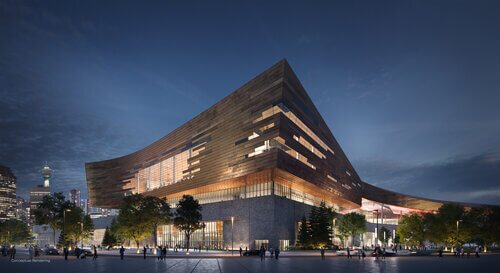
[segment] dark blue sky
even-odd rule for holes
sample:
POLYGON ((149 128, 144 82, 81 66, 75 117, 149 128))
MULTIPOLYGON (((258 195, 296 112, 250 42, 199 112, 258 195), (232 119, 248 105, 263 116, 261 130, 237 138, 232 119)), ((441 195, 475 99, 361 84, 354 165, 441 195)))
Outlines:
POLYGON ((46 160, 55 170, 52 186, 59 192, 76 187, 86 193, 84 162, 102 160, 130 153, 151 143, 209 107, 282 58, 287 58, 359 174, 367 182, 396 191, 434 198, 500 204, 500 1, 445 1, 302 1, 234 3, 244 1, 168 1, 155 2, 149 1, 0 1, 0 164, 10 166, 18 177, 19 194, 26 196, 28 188, 42 182, 38 171, 46 160))

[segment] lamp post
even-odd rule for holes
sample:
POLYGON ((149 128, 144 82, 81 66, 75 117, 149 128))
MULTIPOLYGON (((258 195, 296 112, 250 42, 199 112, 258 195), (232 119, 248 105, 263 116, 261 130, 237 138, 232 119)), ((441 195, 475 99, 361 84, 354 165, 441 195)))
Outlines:
MULTIPOLYGON (((66 247, 66 240, 65 236, 66 238, 65 229, 65 216, 66 212, 70 212, 72 210, 70 209, 64 209, 63 214, 63 226, 62 228, 64 244, 66 247)), ((56 247, 55 245, 54 247, 56 247)), ((54 239, 55 241, 55 238, 54 239)))
POLYGON ((81 239, 81 246, 83 250, 83 222, 78 222, 76 223, 81 225, 81 231, 80 235, 81 239))
POLYGON ((376 221, 375 236, 376 240, 375 242, 375 246, 379 245, 378 244, 378 212, 379 210, 377 209, 373 211, 376 212, 376 221))
POLYGON ((234 239, 233 241, 234 236, 233 238, 234 232, 233 233, 234 225, 234 218, 235 217, 231 216, 231 244, 232 250, 231 255, 235 254, 234 253, 234 239))
POLYGON ((461 220, 457 220, 456 223, 457 228, 456 229, 456 239, 458 245, 459 238, 458 240, 459 234, 459 223, 463 221, 461 220))

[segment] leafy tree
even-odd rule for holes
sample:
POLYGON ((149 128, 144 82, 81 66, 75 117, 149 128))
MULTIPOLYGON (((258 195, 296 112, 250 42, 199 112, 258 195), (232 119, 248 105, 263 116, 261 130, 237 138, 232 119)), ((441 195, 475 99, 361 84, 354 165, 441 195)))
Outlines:
POLYGON ((182 199, 178 202, 175 215, 174 222, 174 226, 180 230, 184 232, 186 239, 186 248, 188 252, 189 250, 190 237, 195 231, 200 229, 204 227, 204 224, 200 221, 202 220, 202 216, 201 212, 202 208, 199 204, 198 200, 194 199, 192 195, 183 195, 182 199))
POLYGON ((136 244, 138 249, 140 241, 144 240, 151 232, 150 226, 146 219, 147 216, 143 213, 143 207, 144 197, 138 193, 133 195, 127 196, 124 198, 124 202, 120 209, 114 228, 114 233, 122 239, 133 240, 136 244))
POLYGON ((355 212, 351 212, 346 214, 342 216, 338 222, 339 237, 343 240, 351 235, 352 245, 354 245, 354 238, 358 235, 362 234, 366 229, 366 219, 364 215, 355 212))
MULTIPOLYGON (((465 210, 463 206, 454 204, 445 204, 440 207, 436 216, 438 221, 439 221, 438 225, 442 228, 441 238, 441 242, 445 243, 452 246, 465 242, 468 238, 464 237, 464 233, 459 234, 458 229, 458 225, 465 220, 465 210)), ((463 223, 466 225, 468 223, 463 223)), ((432 230, 435 232, 437 230, 432 230)))
POLYGON ((378 239, 381 240, 384 245, 386 245, 391 237, 391 233, 390 230, 383 226, 378 230, 378 239))
POLYGON ((465 237, 478 244, 486 246, 496 242, 500 242, 500 207, 489 207, 487 208, 473 208, 466 212, 464 219, 460 226, 459 237, 465 237))
POLYGON ((150 196, 148 196, 143 199, 142 208, 142 215, 147 225, 149 226, 153 236, 155 248, 157 245, 157 229, 159 225, 169 224, 172 215, 170 211, 170 205, 166 201, 166 200, 150 196))
POLYGON ((102 242, 101 244, 104 246, 108 247, 112 247, 118 244, 118 242, 116 238, 113 233, 112 233, 108 227, 106 227, 102 242))
POLYGON ((311 242, 317 247, 321 247, 331 244, 331 239, 333 232, 333 219, 335 218, 336 214, 332 208, 326 206, 325 202, 321 202, 319 207, 314 207, 311 209, 310 220, 310 234, 311 242))
POLYGON ((78 242, 82 242, 92 236, 94 228, 91 218, 87 215, 85 215, 82 209, 78 207, 74 207, 71 209, 67 210, 65 214, 64 228, 63 230, 65 235, 65 241, 75 244, 78 242))
POLYGON ((76 207, 70 202, 65 200, 65 198, 62 192, 58 192, 51 195, 44 196, 42 201, 34 211, 35 223, 39 225, 49 225, 53 231, 54 245, 56 245, 56 237, 55 239, 56 230, 62 229, 64 215, 65 210, 76 207))
POLYGON ((411 214, 403 215, 399 221, 397 229, 397 233, 402 240, 404 242, 408 245, 415 246, 422 246, 426 238, 425 235, 424 217, 421 214, 413 213, 411 214))
POLYGON ((298 243, 301 247, 306 248, 310 245, 311 241, 310 231, 310 227, 308 222, 306 216, 304 215, 301 220, 298 232, 298 243))
POLYGON ((22 221, 15 219, 10 219, 0 223, 0 244, 17 244, 26 243, 32 240, 32 236, 30 230, 26 223, 22 221))

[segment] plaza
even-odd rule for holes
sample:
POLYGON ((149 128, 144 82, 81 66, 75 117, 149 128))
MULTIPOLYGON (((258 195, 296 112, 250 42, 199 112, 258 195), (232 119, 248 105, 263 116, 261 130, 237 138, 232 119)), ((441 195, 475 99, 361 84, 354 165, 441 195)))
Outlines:
POLYGON ((308 272, 403 272, 407 273, 418 272, 482 272, 500 266, 499 256, 495 254, 482 255, 479 259, 475 258, 457 258, 450 256, 439 258, 435 256, 417 257, 389 257, 384 260, 370 257, 364 259, 328 256, 322 261, 318 252, 316 256, 284 257, 277 260, 267 257, 262 263, 258 257, 226 257, 205 255, 200 257, 194 256, 188 258, 172 257, 160 262, 153 257, 149 257, 145 260, 139 255, 125 257, 123 261, 117 256, 107 256, 101 255, 95 262, 90 258, 83 260, 78 260, 72 257, 67 261, 61 256, 40 257, 37 262, 22 262, 28 255, 20 251, 16 262, 11 262, 5 257, 0 258, 0 266, 3 272, 70 272, 74 273, 87 272, 119 272, 123 273, 136 272, 158 272, 191 273, 197 272, 210 273, 229 273, 236 272, 241 273, 270 272, 276 273, 281 272, 299 273, 308 272))

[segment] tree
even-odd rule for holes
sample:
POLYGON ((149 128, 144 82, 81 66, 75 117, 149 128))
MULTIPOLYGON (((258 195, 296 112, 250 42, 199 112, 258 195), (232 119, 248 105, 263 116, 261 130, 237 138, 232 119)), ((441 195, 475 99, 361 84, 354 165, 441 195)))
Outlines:
POLYGON ((48 225, 53 229, 54 247, 56 244, 56 240, 55 235, 57 229, 62 229, 64 218, 65 210, 70 209, 76 207, 70 202, 65 200, 65 198, 62 192, 58 192, 51 195, 44 196, 42 201, 34 211, 35 223, 39 225, 48 225))
POLYGON ((459 237, 467 238, 476 243, 481 245, 488 246, 488 245, 496 242, 500 242, 500 207, 489 207, 487 208, 472 208, 465 213, 464 221, 460 223, 459 237))
POLYGON ((143 214, 143 209, 144 197, 138 193, 133 195, 127 196, 123 200, 124 202, 119 211, 114 229, 115 234, 122 239, 133 240, 136 244, 137 248, 139 248, 139 243, 147 237, 151 232, 150 226, 146 219, 147 215, 143 214))
POLYGON ((331 244, 331 240, 333 232, 333 219, 335 218, 336 214, 332 208, 326 206, 325 202, 321 202, 320 206, 311 208, 310 221, 310 234, 311 242, 317 247, 323 247, 331 244))
POLYGON ((108 247, 112 247, 118 244, 118 242, 116 236, 112 233, 108 227, 106 227, 105 231, 101 245, 104 246, 108 247))
POLYGON ((148 226, 149 226, 153 236, 155 248, 157 245, 157 229, 159 225, 169 224, 172 215, 170 211, 170 207, 166 200, 155 197, 149 196, 143 199, 142 208, 141 206, 142 211, 142 215, 148 226))
POLYGON ((397 228, 397 233, 402 240, 404 242, 408 245, 413 246, 418 246, 418 247, 422 246, 426 238, 425 233, 424 218, 421 214, 414 213, 410 214, 404 215, 400 218, 397 228))
MULTIPOLYGON (((459 233, 458 229, 461 222, 464 222, 465 218, 465 210, 463 206, 455 204, 443 204, 438 210, 436 217, 437 224, 442 230, 440 241, 449 245, 452 246, 464 243, 468 238, 464 237, 464 233, 459 233)), ((463 223, 465 226, 469 223, 463 223)))
POLYGON ((10 219, 0 223, 0 242, 3 246, 3 244, 17 244, 26 243, 31 241, 32 237, 31 233, 27 224, 19 220, 15 219, 10 219))
POLYGON ((199 204, 198 200, 194 199, 192 195, 183 195, 182 199, 178 202, 175 215, 174 222, 174 226, 180 230, 184 232, 186 239, 186 248, 189 252, 189 244, 191 235, 196 231, 204 227, 204 224, 200 221, 202 220, 202 216, 201 212, 202 208, 199 204))
POLYGON ((71 209, 67 210, 65 214, 64 229, 63 228, 65 242, 68 243, 77 244, 77 242, 81 242, 83 245, 83 241, 91 237, 93 233, 94 227, 90 216, 84 214, 83 210, 78 207, 74 207, 71 209))
POLYGON ((384 245, 386 245, 391 237, 391 233, 390 230, 383 226, 378 230, 378 236, 379 240, 381 240, 384 245))
POLYGON ((343 240, 351 235, 352 245, 354 245, 354 238, 358 235, 362 234, 366 229, 366 219, 364 215, 355 212, 351 212, 346 214, 341 217, 339 221, 338 228, 340 235, 341 239, 343 240))
POLYGON ((310 228, 309 224, 305 215, 304 215, 301 220, 298 232, 298 243, 302 248, 306 248, 311 244, 310 228))

